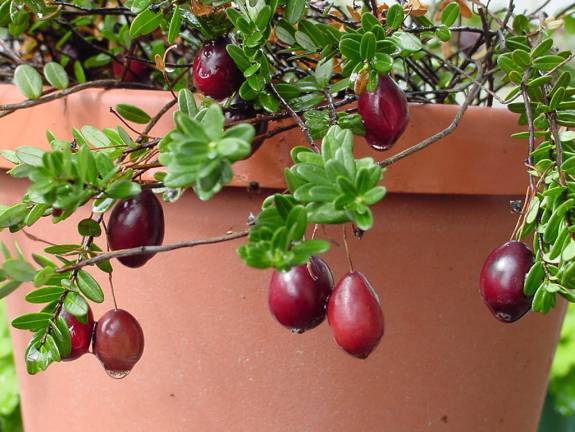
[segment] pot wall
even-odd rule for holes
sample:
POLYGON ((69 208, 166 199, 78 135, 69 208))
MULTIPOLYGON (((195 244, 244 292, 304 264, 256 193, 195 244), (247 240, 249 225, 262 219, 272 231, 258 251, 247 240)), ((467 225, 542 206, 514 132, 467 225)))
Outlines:
MULTIPOLYGON (((385 173, 384 182, 389 192, 445 194, 486 194, 493 195, 524 194, 527 183, 526 170, 523 163, 527 154, 527 140, 512 139, 510 135, 524 127, 517 126, 517 116, 504 108, 469 107, 458 128, 450 135, 395 165, 385 173)), ((88 124, 98 127, 114 127, 120 122, 109 110, 117 104, 129 102, 142 108, 153 116, 172 98, 168 92, 137 90, 104 90, 90 89, 52 102, 16 112, 0 119, 2 134, 2 149, 28 145, 48 149, 45 131, 49 129, 60 139, 71 139, 71 129, 88 124)), ((248 160, 235 164, 232 185, 243 186, 250 181, 257 181, 262 187, 284 189, 283 169, 292 163, 288 153, 293 145, 306 145, 300 130, 294 129, 265 142, 258 152, 248 160)), ((442 130, 450 124, 460 107, 452 105, 426 105, 410 104, 410 123, 405 132, 390 152, 371 151, 362 138, 358 138, 355 150, 358 155, 371 156, 377 160, 381 160, 442 130)), ((0 84, 0 103, 22 101, 22 97, 14 85, 0 84)), ((172 115, 166 115, 150 133, 161 136, 173 128, 172 115)), ((0 168, 8 166, 0 157, 0 168)))
MULTIPOLYGON (((116 265, 114 277, 119 306, 132 312, 141 322, 146 335, 145 355, 130 376, 119 382, 107 377, 95 358, 89 354, 75 362, 52 365, 47 372, 31 377, 26 374, 22 354, 29 334, 13 330, 26 432, 97 431, 308 432, 415 432, 464 432, 535 431, 547 383, 547 375, 563 316, 559 308, 548 316, 530 315, 510 326, 494 321, 478 295, 478 273, 488 252, 508 238, 517 217, 509 212, 509 195, 522 196, 526 188, 525 142, 510 140, 509 135, 517 130, 515 116, 504 110, 470 108, 455 133, 395 165, 385 175, 384 184, 391 193, 374 210, 376 225, 361 241, 351 241, 355 266, 367 275, 382 298, 387 329, 381 346, 365 362, 349 357, 333 344, 327 324, 301 336, 288 333, 267 312, 266 290, 271 272, 247 269, 233 251, 242 241, 159 255, 137 271, 116 265)), ((170 99, 167 93, 94 89, 0 119, 4 148, 22 145, 45 146, 44 131, 48 127, 60 138, 70 137, 70 128, 90 124, 100 128, 117 124, 107 108, 126 100, 154 114, 170 99)), ((249 213, 258 211, 264 194, 250 194, 243 188, 228 188, 204 204, 188 193, 175 204, 166 205, 166 242, 220 235, 230 229, 240 230, 249 213)), ((234 186, 244 186, 253 179, 265 187, 282 188, 281 169, 288 163, 289 147, 303 142, 300 133, 294 132, 265 143, 255 156, 235 167, 234 186)), ((411 124, 393 151, 408 147, 447 126, 459 108, 450 106, 411 106, 411 124)), ((29 231, 59 243, 77 242, 74 223, 87 213, 58 226, 42 220, 29 231)), ((27 185, 0 172, 0 203, 9 204, 19 200, 27 185)), ((337 279, 348 269, 342 248, 335 245, 327 256, 337 279)), ((35 309, 23 301, 27 286, 8 299, 10 317, 35 309)), ((5 103, 20 100, 13 86, 0 85, 0 100, 5 103)), ((42 249, 21 234, 15 235, 27 254, 42 249)), ((341 243, 340 228, 318 234, 341 243)), ((370 153, 359 138, 359 152, 383 159, 388 153, 370 153)), ((105 305, 94 308, 96 318, 112 307, 109 294, 105 305)), ((157 126, 157 135, 171 128, 169 116, 157 126)), ((3 231, 0 238, 11 243, 14 238, 3 231)))
MULTIPOLYGON (((408 195, 392 194, 375 208, 376 228, 351 245, 355 266, 369 277, 382 299, 387 331, 379 348, 364 362, 342 353, 332 342, 327 323, 304 335, 291 334, 274 321, 267 310, 266 289, 271 272, 246 269, 233 251, 242 241, 158 255, 139 271, 116 266, 114 277, 119 306, 128 309, 141 321, 146 337, 146 349, 142 360, 125 380, 117 381, 107 377, 94 356, 87 355, 75 362, 52 365, 47 372, 31 377, 26 375, 21 357, 29 334, 13 331, 26 432, 91 431, 133 432, 138 431, 273 432, 426 431, 436 432, 535 431, 546 387, 548 370, 562 320, 559 308, 548 316, 531 314, 516 324, 504 325, 493 319, 478 295, 478 272, 487 253, 507 238, 516 219, 509 211, 509 197, 408 195)), ((166 242, 217 235, 229 229, 240 229, 238 222, 257 209, 263 196, 229 188, 207 203, 200 203, 191 193, 165 208, 167 220, 166 242)), ((72 222, 54 226, 48 221, 41 221, 32 232, 62 243, 76 241, 72 222)), ((0 202, 14 202, 23 191, 25 183, 1 176, 0 202)), ((334 246, 327 257, 338 279, 346 270, 343 248, 334 246)), ((24 287, 9 299, 10 317, 35 309, 23 301, 24 287)), ((42 247, 19 234, 17 238, 26 254, 42 247)), ((326 237, 341 242, 340 229, 329 229, 326 237)), ((109 295, 104 306, 95 308, 96 318, 112 306, 109 295)))

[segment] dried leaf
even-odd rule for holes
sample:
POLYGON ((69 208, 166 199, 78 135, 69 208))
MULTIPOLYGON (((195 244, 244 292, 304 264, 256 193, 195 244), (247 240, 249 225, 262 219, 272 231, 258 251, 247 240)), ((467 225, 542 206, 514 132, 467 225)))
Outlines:
POLYGON ((206 5, 202 4, 199 0, 192 0, 191 5, 191 9, 192 13, 196 16, 203 16, 210 15, 215 9, 214 7, 210 5, 206 5))
POLYGON ((404 5, 404 9, 406 13, 407 14, 414 17, 418 17, 423 16, 427 13, 428 9, 428 6, 422 3, 418 0, 410 0, 404 5))
MULTIPOLYGON (((355 94, 359 96, 360 95, 364 92, 367 86, 369 79, 369 74, 368 72, 364 70, 359 73, 355 79, 354 84, 354 90, 355 94)), ((353 75, 349 78, 353 80, 353 75)))

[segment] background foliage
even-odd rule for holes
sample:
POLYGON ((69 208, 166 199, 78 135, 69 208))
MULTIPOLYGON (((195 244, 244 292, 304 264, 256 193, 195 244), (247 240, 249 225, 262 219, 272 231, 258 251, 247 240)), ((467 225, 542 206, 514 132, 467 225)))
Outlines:
POLYGON ((5 314, 5 306, 3 301, 0 301, 0 432, 18 432, 22 431, 22 426, 20 417, 18 387, 12 352, 12 347, 5 314))

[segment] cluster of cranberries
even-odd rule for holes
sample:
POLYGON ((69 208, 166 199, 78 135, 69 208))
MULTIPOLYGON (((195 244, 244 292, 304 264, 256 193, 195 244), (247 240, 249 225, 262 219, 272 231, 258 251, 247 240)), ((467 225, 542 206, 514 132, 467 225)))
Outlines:
POLYGON ((141 327, 137 320, 127 311, 120 309, 114 309, 105 313, 98 322, 94 322, 93 313, 89 307, 85 323, 81 323, 77 318, 65 311, 61 311, 61 315, 67 324, 69 329, 71 340, 71 350, 68 356, 61 360, 68 361, 76 359, 89 351, 91 344, 94 353, 110 376, 116 378, 122 378, 126 376, 142 356, 144 345, 144 335, 141 327))
MULTIPOLYGON (((71 339, 71 352, 64 360, 73 360, 88 352, 91 345, 95 354, 109 375, 115 378, 124 378, 140 359, 144 349, 144 334, 138 321, 127 311, 120 309, 113 309, 104 314, 97 323, 94 320, 92 312, 89 308, 85 323, 80 322, 77 318, 65 311, 60 312, 69 327, 71 339)), ((117 203, 110 217, 108 227, 108 241, 112 250, 158 245, 162 243, 164 235, 164 218, 161 204, 151 191, 145 190, 137 196, 117 203)), ((140 267, 152 258, 153 254, 138 254, 118 259, 125 265, 132 268, 140 267)))
POLYGON ((377 295, 364 275, 358 272, 347 273, 333 289, 333 277, 329 267, 325 261, 317 257, 312 257, 307 264, 294 267, 286 272, 273 271, 269 288, 268 301, 270 310, 279 323, 294 332, 300 333, 318 326, 327 317, 334 339, 340 347, 353 356, 364 359, 375 349, 384 333, 384 321, 380 303, 377 295))
POLYGON ((534 256, 532 252, 523 242, 515 241, 510 241, 492 251, 487 258, 482 268, 480 276, 480 293, 485 303, 494 316, 502 322, 510 323, 518 320, 531 309, 532 298, 524 295, 524 284, 526 276, 534 261, 534 256))

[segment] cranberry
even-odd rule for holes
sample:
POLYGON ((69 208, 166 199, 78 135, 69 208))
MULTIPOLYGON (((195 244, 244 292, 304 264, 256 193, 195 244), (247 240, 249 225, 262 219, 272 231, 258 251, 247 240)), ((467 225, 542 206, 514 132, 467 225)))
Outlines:
POLYGON ((193 66, 193 78, 195 87, 205 95, 218 100, 223 99, 233 94, 240 86, 243 80, 243 75, 227 52, 226 47, 227 43, 225 39, 218 39, 218 40, 206 42, 203 46, 199 48, 194 59, 193 66))
POLYGON ((297 266, 286 272, 273 272, 269 288, 268 302, 270 310, 279 323, 296 332, 300 333, 315 327, 325 319, 325 309, 326 303, 333 286, 333 278, 329 267, 325 261, 317 257, 312 257, 308 264, 297 266))
POLYGON ((523 291, 525 278, 533 263, 534 256, 530 249, 522 242, 516 241, 509 241, 491 252, 483 265, 480 276, 480 293, 485 303, 496 318, 503 322, 510 323, 519 319, 531 309, 531 298, 524 295, 523 291))
POLYGON ((144 336, 143 331, 139 323, 129 312, 119 309, 115 309, 109 311, 103 315, 97 324, 94 333, 94 352, 109 375, 115 378, 122 378, 127 375, 142 356, 144 348, 144 336))
MULTIPOLYGON (((164 237, 164 218, 162 205, 151 190, 145 190, 136 197, 118 202, 114 208, 110 217, 108 227, 108 239, 111 249, 115 250, 146 246, 161 245, 164 237)), ((155 254, 139 254, 131 256, 119 258, 120 262, 129 267, 135 268, 144 265, 155 254)))
POLYGON ((358 111, 362 118, 366 131, 365 137, 368 143, 376 150, 387 150, 395 143, 406 129, 409 119, 407 100, 403 92, 389 76, 385 75, 380 75, 376 90, 372 93, 366 91, 359 96, 358 107, 358 111))
POLYGON ((383 314, 378 297, 371 285, 364 275, 359 272, 350 272, 343 277, 335 288, 328 302, 327 311, 328 320, 335 340, 340 347, 353 356, 364 360, 375 348, 384 334, 384 321, 383 314))
POLYGON ((118 62, 114 60, 112 62, 112 71, 114 78, 119 79, 123 79, 124 82, 135 82, 142 81, 146 77, 148 68, 146 64, 142 62, 132 59, 127 59, 121 56, 118 59, 122 62, 118 62), (127 69, 124 75, 124 68, 127 69))
POLYGON ((88 305, 88 310, 85 324, 80 322, 75 316, 64 310, 60 311, 60 315, 64 320, 68 326, 71 340, 71 350, 68 356, 62 358, 62 360, 67 361, 75 360, 89 351, 95 322, 94 324, 93 314, 91 309, 88 305))

